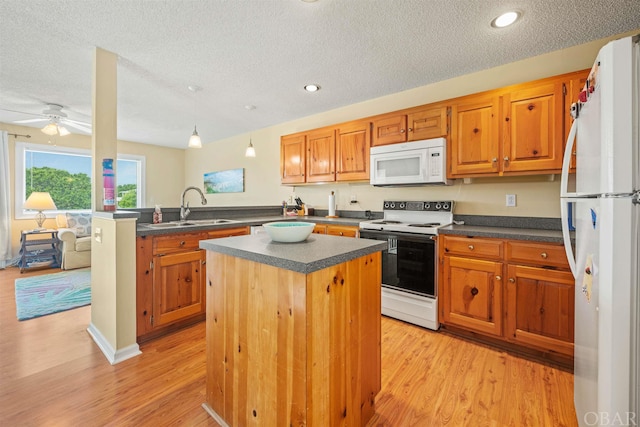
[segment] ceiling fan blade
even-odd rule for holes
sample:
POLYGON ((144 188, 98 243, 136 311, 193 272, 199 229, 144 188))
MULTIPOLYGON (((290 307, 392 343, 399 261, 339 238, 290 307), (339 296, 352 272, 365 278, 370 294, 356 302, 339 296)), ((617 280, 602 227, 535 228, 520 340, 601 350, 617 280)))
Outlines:
POLYGON ((64 122, 76 124, 82 126, 86 126, 90 127, 91 125, 91 124, 86 122, 74 120, 66 118, 64 118, 60 120, 64 122))
POLYGON ((73 123, 68 120, 61 120, 62 124, 65 126, 71 127, 89 134, 93 133, 92 132, 91 128, 77 124, 73 123))
POLYGON ((47 121, 50 119, 46 118, 40 118, 36 119, 28 119, 15 121, 12 123, 22 124, 38 122, 43 121, 47 121))
POLYGON ((0 110, 9 112, 22 114, 34 116, 42 116, 42 114, 40 113, 33 113, 21 111, 14 110, 2 108, 0 108, 0 110))

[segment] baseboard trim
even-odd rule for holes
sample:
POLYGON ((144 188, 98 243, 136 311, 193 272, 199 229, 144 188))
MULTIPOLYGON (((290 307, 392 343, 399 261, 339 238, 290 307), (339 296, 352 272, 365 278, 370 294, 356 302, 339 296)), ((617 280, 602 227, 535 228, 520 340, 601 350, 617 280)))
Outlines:
POLYGON ((231 427, 226 423, 223 418, 218 415, 207 403, 203 403, 202 406, 207 413, 219 424, 223 427, 231 427))
POLYGON ((141 354, 141 352, 137 343, 115 351, 111 345, 92 322, 86 330, 103 353, 111 365, 114 365, 123 361, 141 354))

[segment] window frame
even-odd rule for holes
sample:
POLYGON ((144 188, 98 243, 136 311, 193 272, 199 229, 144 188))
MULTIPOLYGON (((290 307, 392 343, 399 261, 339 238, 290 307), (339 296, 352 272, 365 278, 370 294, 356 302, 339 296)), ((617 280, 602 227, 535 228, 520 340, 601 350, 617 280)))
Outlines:
MULTIPOLYGON (((15 189, 15 199, 14 203, 15 219, 33 219, 37 212, 24 209, 24 203, 26 200, 25 153, 28 151, 38 151, 48 153, 64 154, 82 156, 92 158, 91 150, 70 147, 52 146, 17 141, 15 144, 15 181, 14 185, 15 189)), ((141 155, 127 154, 118 153, 117 160, 129 160, 139 162, 139 165, 136 182, 137 190, 137 202, 138 208, 144 207, 145 193, 145 183, 146 157, 141 155)), ((80 209, 72 210, 66 209, 64 210, 52 210, 42 211, 50 218, 58 214, 69 212, 86 212, 90 213, 92 209, 80 209)), ((91 176, 92 190, 95 177, 91 176)))

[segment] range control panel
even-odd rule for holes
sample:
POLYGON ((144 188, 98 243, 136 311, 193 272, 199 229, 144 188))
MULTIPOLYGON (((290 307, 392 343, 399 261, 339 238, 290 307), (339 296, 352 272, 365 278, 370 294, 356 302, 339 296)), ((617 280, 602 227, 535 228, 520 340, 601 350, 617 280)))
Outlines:
POLYGON ((452 212, 454 203, 453 201, 384 201, 383 208, 385 210, 400 211, 420 211, 443 212, 452 212))

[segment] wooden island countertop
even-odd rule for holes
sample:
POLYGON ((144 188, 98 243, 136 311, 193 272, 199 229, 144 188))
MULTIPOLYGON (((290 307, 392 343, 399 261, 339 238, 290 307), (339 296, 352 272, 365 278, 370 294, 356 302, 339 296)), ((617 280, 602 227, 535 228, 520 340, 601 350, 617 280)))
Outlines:
POLYGON ((381 385, 380 344, 380 315, 381 253, 387 243, 372 240, 313 234, 306 241, 298 243, 275 243, 265 234, 200 241, 200 248, 206 249, 207 283, 207 391, 205 408, 221 425, 238 426, 310 426, 365 425, 375 412, 375 397, 381 385))

